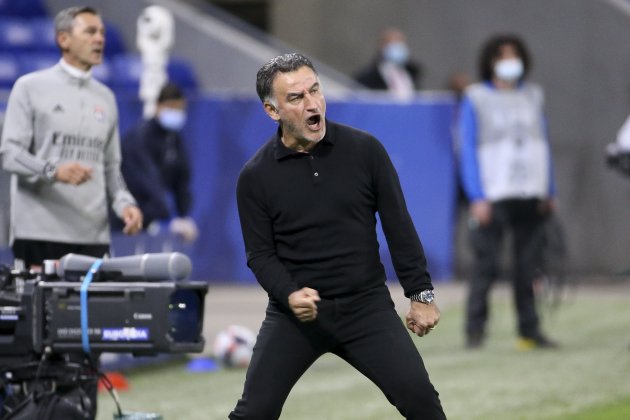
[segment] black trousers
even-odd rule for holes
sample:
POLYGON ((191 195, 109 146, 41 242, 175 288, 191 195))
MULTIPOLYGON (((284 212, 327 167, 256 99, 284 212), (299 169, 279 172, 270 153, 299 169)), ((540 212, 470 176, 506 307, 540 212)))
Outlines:
POLYGON ((276 303, 270 302, 255 346, 253 355, 246 377, 243 395, 230 415, 229 419, 269 420, 278 419, 285 401, 296 382, 319 357, 328 352, 334 353, 349 363, 378 386, 388 399, 406 419, 446 419, 437 392, 431 383, 420 355, 409 334, 395 310, 388 290, 384 287, 355 296, 330 300, 324 299, 318 304, 318 318, 312 322, 302 323, 287 309, 276 303))
POLYGON ((14 258, 19 259, 23 261, 27 269, 34 265, 41 266, 44 260, 49 259, 59 259, 69 253, 73 253, 91 256, 100 258, 109 253, 109 244, 78 244, 22 239, 15 239, 12 248, 14 258))
POLYGON ((498 276, 500 255, 505 231, 511 231, 513 242, 513 259, 514 263, 512 285, 518 320, 518 333, 523 337, 535 337, 539 332, 539 319, 536 311, 533 281, 542 268, 543 260, 544 226, 546 215, 541 209, 540 201, 536 199, 506 200, 494 203, 492 207, 492 222, 486 226, 473 226, 470 231, 470 239, 475 258, 472 278, 470 280, 467 307, 466 333, 470 336, 475 335, 483 335, 489 314, 488 295, 492 285, 498 276))

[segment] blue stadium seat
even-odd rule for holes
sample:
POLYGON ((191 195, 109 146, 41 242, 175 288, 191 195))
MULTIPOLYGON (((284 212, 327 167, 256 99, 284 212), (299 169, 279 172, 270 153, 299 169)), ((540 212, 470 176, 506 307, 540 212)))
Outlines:
POLYGON ((27 17, 44 16, 48 14, 45 6, 43 0, 0 0, 0 16, 8 16, 27 17))
POLYGON ((11 0, 0 0, 0 16, 11 16, 12 14, 12 3, 15 3, 11 0))
POLYGON ((23 52, 25 53, 18 54, 17 58, 20 65, 20 73, 24 74, 43 69, 50 67, 54 65, 59 61, 60 57, 58 53, 33 53, 23 52))
POLYGON ((106 43, 105 44, 105 55, 110 58, 127 52, 124 41, 120 31, 115 25, 107 22, 105 22, 106 43))
MULTIPOLYGON (((58 52, 58 48, 56 42, 56 36, 54 28, 54 20, 48 17, 38 17, 25 21, 33 35, 33 40, 29 46, 29 50, 45 52, 58 52)), ((110 57, 126 52, 126 48, 121 34, 117 27, 112 24, 105 23, 106 31, 105 56, 110 57)))
POLYGON ((17 78, 21 75, 20 66, 18 61, 14 55, 5 53, 0 53, 0 88, 5 89, 10 89, 17 78))
POLYGON ((9 52, 13 52, 32 51, 36 41, 36 36, 31 26, 27 20, 16 18, 8 18, 0 18, 0 51, 9 52))
POLYGON ((171 57, 168 66, 168 70, 169 80, 187 92, 190 93, 196 92, 198 87, 197 79, 192 66, 188 60, 177 57, 171 57))
POLYGON ((120 54, 111 58, 111 69, 110 86, 117 92, 132 92, 137 93, 139 88, 139 83, 142 71, 142 63, 139 55, 133 54, 120 54))
MULTIPOLYGON (((130 92, 137 93, 139 88, 140 80, 142 72, 142 63, 139 54, 122 54, 112 58, 111 63, 111 85, 114 90, 118 92, 130 92)), ((176 84, 188 93, 195 93, 198 87, 198 83, 193 69, 189 62, 182 58, 172 57, 169 61, 167 68, 168 77, 170 81, 176 84)))
POLYGON ((59 51, 56 42, 56 38, 54 30, 54 20, 48 17, 40 17, 29 19, 29 24, 35 36, 35 41, 32 46, 32 50, 40 52, 45 52, 58 53, 59 51))
MULTIPOLYGON (((23 19, 12 17, 4 17, 0 16, 0 51, 20 52, 27 51, 50 52, 58 52, 58 48, 56 44, 56 37, 54 29, 54 20, 48 17, 37 17, 29 19, 23 19)), ((116 26, 106 23, 106 34, 105 55, 109 57, 123 53, 125 53, 126 49, 122 36, 116 26)))

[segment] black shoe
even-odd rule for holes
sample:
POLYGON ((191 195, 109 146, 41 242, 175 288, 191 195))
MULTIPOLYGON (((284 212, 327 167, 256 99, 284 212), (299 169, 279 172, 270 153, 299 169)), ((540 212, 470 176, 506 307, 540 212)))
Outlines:
POLYGON ((477 349, 482 347, 483 345, 484 339, 484 335, 481 333, 472 333, 467 336, 466 344, 466 348, 469 349, 477 349))
POLYGON ((542 334, 539 333, 531 337, 520 337, 517 342, 517 349, 523 351, 527 351, 535 349, 555 349, 559 347, 557 343, 549 339, 542 334))

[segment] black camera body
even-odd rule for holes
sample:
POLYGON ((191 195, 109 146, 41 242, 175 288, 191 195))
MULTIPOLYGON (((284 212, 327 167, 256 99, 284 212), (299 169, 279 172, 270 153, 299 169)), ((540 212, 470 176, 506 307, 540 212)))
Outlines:
POLYGON ((161 353, 186 353, 201 352, 205 344, 202 334, 205 296, 208 289, 207 283, 180 280, 190 271, 188 258, 182 254, 171 253, 107 259, 98 271, 94 271, 91 283, 85 286, 84 281, 94 258, 69 254, 56 263, 54 272, 35 273, 3 270, 0 288, 0 366, 4 358, 18 358, 47 351, 63 353, 82 352, 100 353, 105 352, 131 353, 135 355, 153 355, 161 353), (81 288, 86 288, 83 300, 81 288), (88 321, 82 324, 82 316, 88 321))
POLYGON ((42 273, 0 266, 0 418, 15 420, 32 419, 94 419, 96 414, 97 378, 104 378, 98 369, 98 356, 103 352, 126 353, 145 355, 202 352, 205 343, 202 335, 205 297, 208 289, 208 283, 185 281, 191 270, 190 259, 181 253, 160 253, 100 260, 83 255, 69 254, 58 260, 44 260, 42 273))

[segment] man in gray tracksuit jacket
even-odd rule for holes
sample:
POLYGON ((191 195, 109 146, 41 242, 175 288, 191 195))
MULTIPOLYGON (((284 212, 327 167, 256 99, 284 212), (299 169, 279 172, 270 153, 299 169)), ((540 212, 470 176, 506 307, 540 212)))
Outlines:
POLYGON ((69 8, 58 14, 55 23, 57 41, 62 53, 61 61, 51 68, 24 75, 16 81, 8 101, 0 149, 4 169, 12 174, 11 221, 11 238, 15 258, 23 260, 27 266, 41 264, 42 259, 56 259, 70 251, 99 257, 108 252, 110 239, 108 220, 108 198, 116 214, 125 222, 125 233, 134 234, 142 227, 142 215, 125 184, 120 171, 121 159, 117 108, 112 91, 90 75, 91 66, 101 63, 105 40, 103 24, 96 11, 90 8, 69 8))

